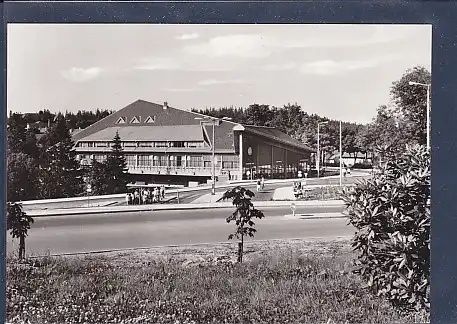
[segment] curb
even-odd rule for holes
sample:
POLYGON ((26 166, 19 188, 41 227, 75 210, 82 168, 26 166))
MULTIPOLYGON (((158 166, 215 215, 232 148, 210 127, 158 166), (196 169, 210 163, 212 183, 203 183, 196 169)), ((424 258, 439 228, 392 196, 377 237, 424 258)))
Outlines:
POLYGON ((285 220, 286 219, 304 220, 313 219, 336 219, 347 218, 347 216, 342 213, 324 213, 319 216, 317 214, 313 215, 299 214, 294 214, 296 215, 290 214, 284 215, 285 220))
MULTIPOLYGON (((224 241, 219 242, 209 243, 199 243, 179 244, 161 245, 145 247, 124 248, 92 251, 85 252, 63 253, 58 254, 42 255, 28 256, 28 258, 40 258, 48 256, 57 257, 100 254, 107 253, 134 251, 149 250, 153 249, 174 248, 180 248, 200 246, 213 247, 216 245, 235 245, 237 241, 230 242, 224 241)), ((270 239, 259 240, 245 241, 245 245, 252 243, 266 243, 274 241, 301 241, 306 242, 327 241, 331 242, 336 241, 346 241, 351 240, 352 236, 338 236, 334 237, 312 237, 304 238, 270 239)))
MULTIPOLYGON (((88 210, 83 208, 44 210, 31 210, 27 212, 28 215, 34 217, 61 216, 99 214, 121 213, 142 212, 147 212, 173 210, 182 210, 199 209, 199 210, 208 209, 235 208, 230 201, 225 203, 203 204, 189 204, 175 205, 149 206, 133 208, 129 206, 111 207, 93 207, 88 210)), ((315 207, 344 206, 343 201, 337 200, 332 200, 328 201, 307 201, 299 202, 295 201, 275 202, 260 202, 258 203, 254 202, 254 206, 257 208, 274 207, 290 207, 290 203, 295 203, 296 206, 305 207, 315 207)))

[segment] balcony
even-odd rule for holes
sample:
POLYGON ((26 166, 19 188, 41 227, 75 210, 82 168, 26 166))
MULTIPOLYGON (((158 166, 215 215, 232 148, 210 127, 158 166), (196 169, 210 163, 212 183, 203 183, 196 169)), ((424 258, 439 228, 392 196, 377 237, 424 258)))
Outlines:
MULTIPOLYGON (((127 165, 129 174, 142 174, 165 175, 190 176, 200 176, 211 177, 212 171, 212 167, 192 167, 162 166, 137 166, 127 165)), ((225 168, 221 170, 220 167, 216 166, 215 171, 216 176, 219 176, 229 171, 234 174, 240 170, 237 168, 225 168)))

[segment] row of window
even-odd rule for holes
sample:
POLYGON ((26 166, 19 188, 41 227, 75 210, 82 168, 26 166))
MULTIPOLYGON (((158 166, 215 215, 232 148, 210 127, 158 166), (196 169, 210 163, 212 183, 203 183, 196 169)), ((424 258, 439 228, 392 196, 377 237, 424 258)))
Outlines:
MULTIPOLYGON (((125 155, 126 161, 128 167, 201 167, 210 168, 212 165, 210 160, 208 160, 208 156, 186 155, 188 156, 173 155, 169 156, 163 155, 132 155, 128 154, 125 155)), ((105 161, 107 156, 103 154, 85 155, 78 155, 83 164, 88 164, 93 157, 97 162, 101 162, 105 161)), ((230 169, 237 168, 239 164, 235 161, 223 161, 222 166, 223 168, 230 169)), ((227 157, 223 156, 225 160, 227 157)))
MULTIPOLYGON (((139 141, 135 142, 122 142, 121 145, 126 148, 131 147, 135 148, 138 147, 166 148, 170 147, 185 148, 201 148, 205 147, 204 142, 197 142, 177 141, 173 141, 165 142, 167 141, 156 142, 150 141, 152 142, 142 142, 139 141)), ((109 147, 113 146, 113 142, 79 142, 77 146, 82 148, 103 147, 109 147)))

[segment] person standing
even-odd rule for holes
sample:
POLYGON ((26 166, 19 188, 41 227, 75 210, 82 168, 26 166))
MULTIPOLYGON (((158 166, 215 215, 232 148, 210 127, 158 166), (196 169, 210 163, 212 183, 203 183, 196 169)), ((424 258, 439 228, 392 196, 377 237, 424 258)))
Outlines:
POLYGON ((257 181, 257 192, 261 191, 260 190, 261 185, 261 181, 259 178, 257 181))
POLYGON ((162 185, 160 191, 161 198, 164 200, 165 198, 165 187, 166 186, 162 185))
POLYGON ((262 191, 264 188, 265 184, 265 180, 264 176, 262 176, 261 181, 261 185, 262 191))

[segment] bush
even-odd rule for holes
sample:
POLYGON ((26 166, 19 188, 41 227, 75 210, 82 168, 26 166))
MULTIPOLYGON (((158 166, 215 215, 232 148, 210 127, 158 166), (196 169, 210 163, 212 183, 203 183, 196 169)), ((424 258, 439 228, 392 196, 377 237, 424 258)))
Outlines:
POLYGON ((373 167, 373 165, 372 164, 362 163, 356 163, 350 168, 353 169, 372 169, 373 167))
POLYGON ((357 230, 353 242, 354 249, 360 253, 356 262, 358 266, 356 272, 361 274, 368 284, 378 295, 386 297, 396 306, 402 309, 429 309, 430 249, 430 210, 428 202, 430 195, 430 157, 428 151, 422 146, 407 147, 405 153, 396 157, 389 157, 379 168, 372 178, 358 183, 355 187, 343 190, 342 197, 348 209, 349 221, 357 230))

